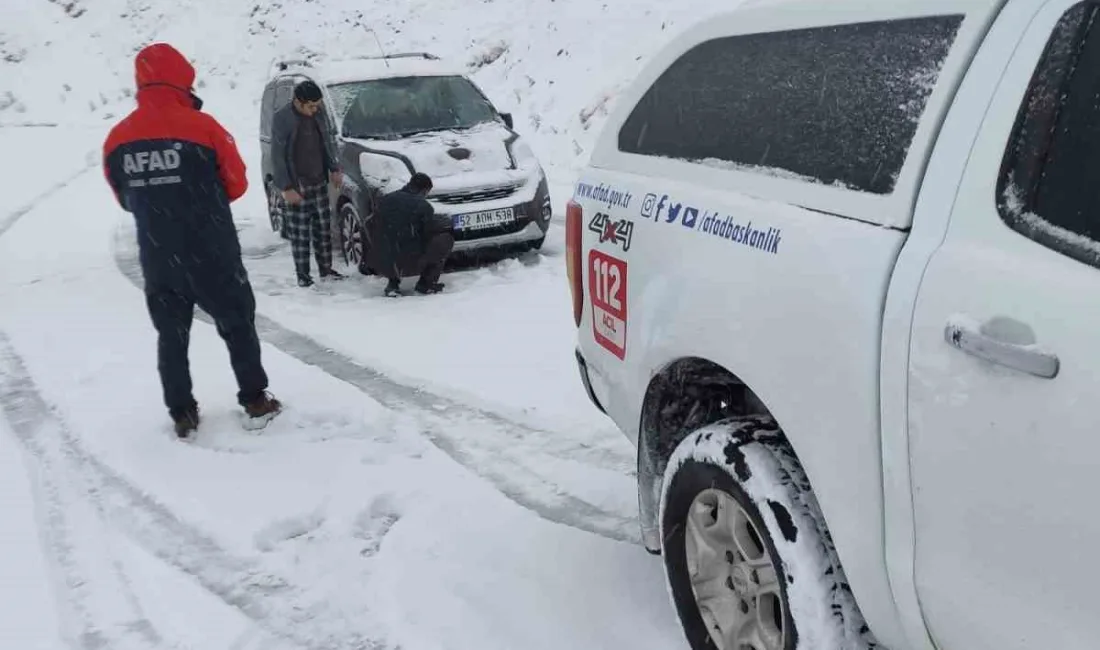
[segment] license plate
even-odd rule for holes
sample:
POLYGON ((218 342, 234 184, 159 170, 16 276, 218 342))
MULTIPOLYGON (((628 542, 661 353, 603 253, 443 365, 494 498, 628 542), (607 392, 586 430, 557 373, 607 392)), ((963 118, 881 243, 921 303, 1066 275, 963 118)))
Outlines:
POLYGON ((478 230, 510 223, 515 220, 513 207, 484 211, 475 213, 454 215, 452 218, 455 230, 478 230))

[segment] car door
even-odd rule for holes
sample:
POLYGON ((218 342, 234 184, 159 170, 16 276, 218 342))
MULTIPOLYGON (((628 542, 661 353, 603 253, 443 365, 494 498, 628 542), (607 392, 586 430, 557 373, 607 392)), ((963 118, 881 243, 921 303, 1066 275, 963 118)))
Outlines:
MULTIPOLYGON (((271 90, 271 106, 270 110, 272 116, 292 101, 294 87, 296 84, 296 79, 291 76, 282 76, 273 81, 269 86, 271 90)), ((272 150, 271 155, 283 155, 283 152, 273 152, 272 150)), ((270 150, 270 140, 267 148, 270 150)))
POLYGON ((265 87, 261 100, 260 127, 261 166, 265 188, 271 173, 271 131, 274 106, 275 82, 269 82, 265 87))
POLYGON ((1020 16, 1016 36, 1003 46, 1004 71, 986 108, 960 183, 944 239, 929 261, 915 306, 910 355, 908 398, 909 453, 915 534, 915 582, 925 623, 940 650, 1095 650, 1100 642, 1100 605, 1095 586, 1100 580, 1100 523, 1096 501, 1100 493, 1100 22, 1096 1, 1010 2, 1005 10, 1020 16))

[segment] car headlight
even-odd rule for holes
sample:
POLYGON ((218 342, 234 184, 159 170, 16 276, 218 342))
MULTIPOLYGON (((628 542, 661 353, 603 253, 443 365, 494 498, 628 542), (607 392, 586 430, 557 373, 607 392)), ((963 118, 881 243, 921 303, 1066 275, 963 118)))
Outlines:
POLYGON ((526 169, 540 166, 538 160, 534 152, 524 139, 517 139, 510 145, 510 150, 516 169, 526 169))
POLYGON ((404 162, 394 157, 366 152, 361 152, 359 158, 359 164, 362 175, 370 184, 376 186, 384 193, 388 193, 399 190, 407 184, 411 179, 412 174, 404 162))

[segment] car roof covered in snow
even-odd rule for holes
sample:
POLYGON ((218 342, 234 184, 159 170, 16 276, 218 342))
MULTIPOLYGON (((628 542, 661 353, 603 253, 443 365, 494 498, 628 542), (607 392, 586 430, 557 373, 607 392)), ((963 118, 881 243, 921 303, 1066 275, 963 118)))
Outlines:
POLYGON ((465 74, 464 70, 428 54, 420 53, 391 54, 387 57, 369 57, 325 60, 314 63, 295 61, 283 68, 276 64, 275 75, 301 74, 325 85, 332 85, 350 82, 389 78, 416 76, 461 76, 465 74))

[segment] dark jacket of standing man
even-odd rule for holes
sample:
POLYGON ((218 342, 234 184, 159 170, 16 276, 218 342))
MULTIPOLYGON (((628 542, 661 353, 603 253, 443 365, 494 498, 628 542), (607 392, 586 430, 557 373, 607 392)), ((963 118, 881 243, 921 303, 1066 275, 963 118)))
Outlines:
POLYGON ((103 147, 104 173, 121 206, 134 215, 148 310, 158 334, 158 365, 165 403, 180 438, 189 436, 199 425, 198 406, 193 397, 188 357, 189 335, 196 303, 212 317, 228 348, 239 390, 237 399, 250 417, 267 419, 278 412, 282 405, 270 395, 254 321, 255 300, 244 265, 229 203, 243 196, 247 188, 246 169, 231 135, 212 117, 200 111, 201 101, 193 93, 194 67, 173 47, 160 42, 138 52, 135 62, 138 107, 111 130, 103 147))
POLYGON ((299 286, 307 287, 313 284, 310 272, 310 242, 311 238, 320 277, 338 279, 344 277, 332 269, 331 218, 331 204, 328 192, 329 182, 338 188, 342 182, 335 146, 319 116, 323 103, 322 91, 314 82, 306 80, 295 86, 293 101, 274 114, 272 128, 272 165, 273 183, 282 195, 279 208, 284 211, 299 286))
POLYGON ((369 246, 367 254, 368 265, 389 280, 384 294, 393 298, 399 295, 401 278, 416 275, 420 276, 415 289, 418 293, 429 294, 441 292, 445 285, 439 282, 446 260, 455 244, 450 222, 444 217, 436 217, 433 206, 425 199, 433 186, 430 176, 417 172, 403 189, 384 196, 378 200, 375 217, 369 221, 369 246))

